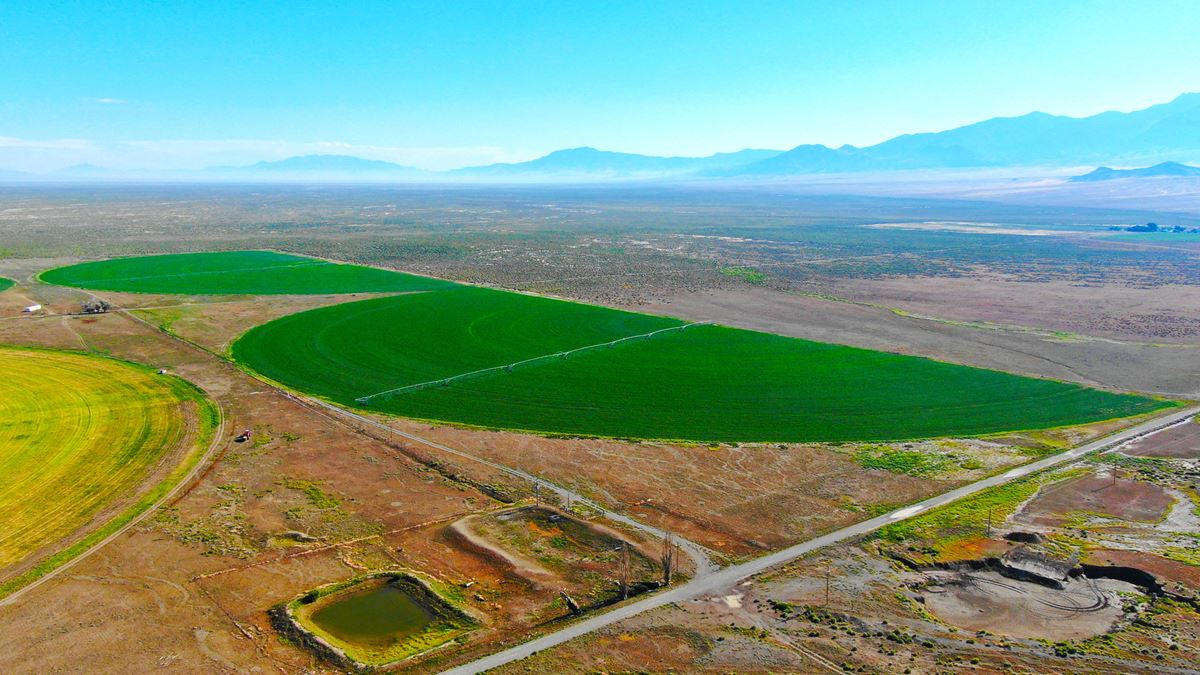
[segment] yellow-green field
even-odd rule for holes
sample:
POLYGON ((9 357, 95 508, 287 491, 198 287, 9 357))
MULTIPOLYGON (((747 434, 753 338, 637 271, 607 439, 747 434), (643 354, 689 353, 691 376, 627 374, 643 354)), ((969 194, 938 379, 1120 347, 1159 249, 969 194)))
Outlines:
POLYGON ((202 455, 214 429, 218 414, 197 388, 175 377, 156 375, 152 370, 117 360, 68 352, 0 346, 0 491, 0 597, 62 563, 142 512, 181 479, 202 455))

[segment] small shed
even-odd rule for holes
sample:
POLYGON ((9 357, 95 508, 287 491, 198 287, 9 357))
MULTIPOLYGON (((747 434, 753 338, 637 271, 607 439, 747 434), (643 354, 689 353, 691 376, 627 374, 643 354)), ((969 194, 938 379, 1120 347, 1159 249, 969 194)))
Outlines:
POLYGON ((42 310, 42 305, 38 304, 36 304, 25 307, 23 311, 25 313, 32 313, 37 312, 42 310))

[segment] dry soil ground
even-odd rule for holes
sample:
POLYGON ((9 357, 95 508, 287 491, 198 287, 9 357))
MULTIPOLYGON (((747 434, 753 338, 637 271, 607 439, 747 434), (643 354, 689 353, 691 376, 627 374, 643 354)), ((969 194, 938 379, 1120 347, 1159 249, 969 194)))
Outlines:
POLYGON ((1172 458, 1200 460, 1200 422, 1186 425, 1181 425, 1132 443, 1123 451, 1127 454, 1148 457, 1172 458))
POLYGON ((1045 487, 1012 518, 1015 524, 1048 527, 1063 526, 1072 513, 1087 512, 1125 521, 1148 522, 1153 523, 1161 520, 1174 500, 1163 488, 1148 482, 1113 476, 1090 474, 1045 487))

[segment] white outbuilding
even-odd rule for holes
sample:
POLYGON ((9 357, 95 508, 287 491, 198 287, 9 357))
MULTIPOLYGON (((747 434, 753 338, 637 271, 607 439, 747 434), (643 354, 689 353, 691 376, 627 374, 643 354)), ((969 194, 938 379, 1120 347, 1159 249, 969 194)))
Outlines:
POLYGON ((38 304, 35 304, 30 306, 25 307, 23 311, 25 313, 32 313, 37 312, 42 310, 42 305, 38 304))

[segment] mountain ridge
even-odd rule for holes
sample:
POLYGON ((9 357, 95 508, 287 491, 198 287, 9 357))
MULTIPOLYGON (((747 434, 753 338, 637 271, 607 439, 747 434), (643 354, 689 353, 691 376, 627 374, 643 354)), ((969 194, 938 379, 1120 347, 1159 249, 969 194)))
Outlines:
POLYGON ((1124 169, 1116 169, 1104 166, 1099 167, 1088 173, 1072 177, 1068 180, 1074 182, 1094 182, 1132 178, 1187 177, 1200 177, 1200 167, 1169 161, 1147 167, 1124 169))
POLYGON ((1086 117, 1059 116, 1036 111, 1013 117, 997 117, 943 131, 903 134, 875 145, 861 148, 847 145, 836 149, 821 145, 802 145, 779 155, 744 167, 744 175, 783 175, 807 173, 1012 167, 1041 165, 1062 166, 1135 159, 1185 161, 1200 159, 1200 93, 1185 93, 1170 101, 1127 113, 1109 111, 1086 117))
POLYGON ((587 146, 554 151, 541 157, 524 162, 495 164, 462 168, 447 173, 451 175, 467 177, 532 177, 554 173, 570 176, 598 176, 623 177, 680 175, 718 169, 730 169, 746 165, 779 154, 780 150, 748 149, 699 157, 667 157, 602 150, 587 146))
POLYGON ((351 155, 325 154, 310 154, 289 157, 279 160, 264 160, 248 165, 211 167, 201 170, 207 172, 266 174, 372 174, 419 175, 429 173, 420 169, 382 160, 366 159, 351 155))

